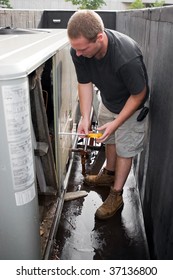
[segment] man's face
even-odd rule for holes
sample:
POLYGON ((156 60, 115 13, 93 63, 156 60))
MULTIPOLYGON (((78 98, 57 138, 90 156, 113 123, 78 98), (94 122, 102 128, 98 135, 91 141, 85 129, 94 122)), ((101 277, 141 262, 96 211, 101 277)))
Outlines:
POLYGON ((88 39, 87 39, 82 36, 81 37, 74 39, 70 39, 70 41, 72 48, 76 50, 76 54, 77 56, 81 56, 81 55, 88 58, 95 57, 100 52, 101 48, 101 43, 99 37, 97 38, 95 42, 88 41, 88 39))

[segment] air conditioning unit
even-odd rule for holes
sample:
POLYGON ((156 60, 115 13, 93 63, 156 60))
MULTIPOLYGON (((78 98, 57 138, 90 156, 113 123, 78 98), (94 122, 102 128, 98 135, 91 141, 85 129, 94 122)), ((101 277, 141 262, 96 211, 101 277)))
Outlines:
POLYGON ((69 44, 65 29, 43 29, 29 30, 5 28, 0 28, 0 125, 1 129, 0 144, 0 188, 1 192, 0 199, 0 259, 43 259, 48 252, 50 236, 55 228, 55 223, 61 211, 71 162, 71 149, 75 144, 75 138, 71 135, 61 135, 60 132, 73 132, 77 119, 76 111, 78 106, 76 77, 69 51, 69 44), (52 208, 49 217, 44 215, 47 206, 52 201, 52 208))

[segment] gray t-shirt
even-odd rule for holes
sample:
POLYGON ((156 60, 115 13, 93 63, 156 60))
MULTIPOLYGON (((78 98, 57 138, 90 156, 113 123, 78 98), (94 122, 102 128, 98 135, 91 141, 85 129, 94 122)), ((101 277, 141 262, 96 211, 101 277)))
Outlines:
MULTIPOLYGON (((75 66, 78 82, 83 84, 91 82, 100 90, 102 101, 106 108, 115 113, 119 113, 121 111, 130 95, 138 95, 144 88, 146 84, 148 89, 148 79, 146 69, 143 60, 142 54, 138 45, 135 41, 126 35, 123 34, 116 31, 106 29, 105 31, 108 37, 108 47, 106 55, 101 59, 92 58, 88 58, 81 56, 76 56, 76 51, 71 48, 71 53, 73 61, 75 66)), ((142 107, 148 97, 148 93, 143 103, 138 109, 142 107)))

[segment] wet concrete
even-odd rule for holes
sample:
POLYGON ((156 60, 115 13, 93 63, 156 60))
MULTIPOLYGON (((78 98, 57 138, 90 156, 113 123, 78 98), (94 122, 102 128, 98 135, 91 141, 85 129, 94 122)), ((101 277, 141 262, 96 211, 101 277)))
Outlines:
MULTIPOLYGON (((115 216, 107 220, 103 221, 95 219, 95 211, 102 203, 106 198, 109 192, 109 187, 89 187, 83 183, 82 167, 79 154, 75 154, 74 161, 72 168, 68 187, 67 191, 87 190, 88 194, 86 197, 64 202, 64 205, 57 233, 56 240, 58 259, 65 260, 122 260, 149 259, 146 238, 143 223, 143 219, 139 197, 132 169, 125 186, 123 195, 124 203, 123 208, 118 211, 115 216)), ((92 170, 88 164, 88 173, 96 174, 102 165, 103 154, 101 153, 97 155, 97 164, 92 165, 92 170), (101 154, 102 159, 98 158, 101 154)), ((91 157, 90 162, 93 160, 91 157)))

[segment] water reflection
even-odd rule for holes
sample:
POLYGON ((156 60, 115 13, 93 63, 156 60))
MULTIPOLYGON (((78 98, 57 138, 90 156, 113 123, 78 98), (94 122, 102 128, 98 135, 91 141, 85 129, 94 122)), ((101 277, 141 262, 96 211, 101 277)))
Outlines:
MULTIPOLYGON (((73 228, 71 229, 71 233, 69 237, 67 238, 66 239, 65 245, 62 251, 62 254, 61 259, 93 259, 93 258, 95 254, 93 244, 93 230, 95 226, 95 220, 94 215, 96 210, 98 206, 97 205, 102 203, 102 199, 100 197, 96 192, 92 191, 88 192, 88 196, 84 198, 81 207, 77 209, 75 204, 74 208, 75 207, 76 209, 75 214, 72 205, 71 207, 71 214, 75 215, 75 229, 73 228)), ((69 217, 69 213, 67 213, 68 218, 69 217)), ((74 224, 74 220, 73 218, 73 222, 74 224)))

